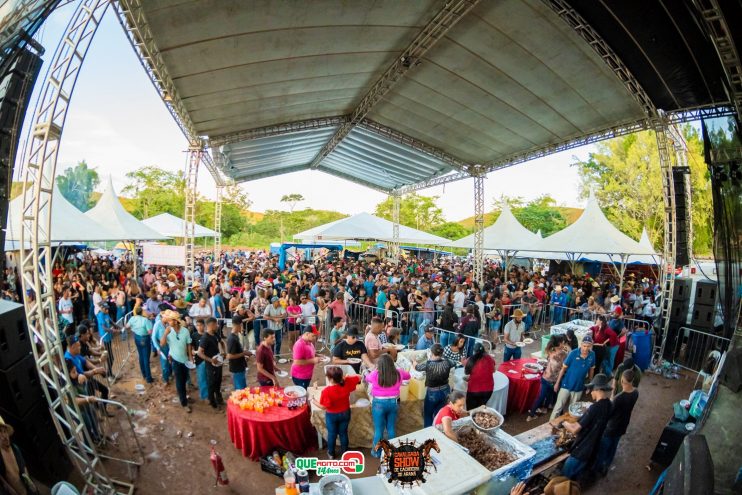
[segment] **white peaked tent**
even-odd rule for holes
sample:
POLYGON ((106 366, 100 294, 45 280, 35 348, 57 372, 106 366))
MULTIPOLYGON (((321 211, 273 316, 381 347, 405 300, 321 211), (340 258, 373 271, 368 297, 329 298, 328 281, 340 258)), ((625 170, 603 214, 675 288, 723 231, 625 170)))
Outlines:
MULTIPOLYGON (((88 217, 68 201, 55 186, 52 193, 51 224, 51 232, 50 241, 57 243, 103 241, 115 241, 124 239, 109 230, 105 224, 88 217)), ((23 210, 23 195, 20 195, 9 203, 6 241, 17 241, 18 249, 20 246, 23 210)), ((46 218, 41 218, 41 225, 45 224, 46 218)), ((26 192, 27 196, 32 194, 31 190, 26 192)))
MULTIPOLYGON (((185 237, 185 222, 184 220, 169 213, 164 213, 142 220, 142 223, 164 236, 176 238, 185 237)), ((219 234, 213 230, 195 223, 194 237, 215 237, 219 234)))
POLYGON ((149 227, 125 210, 116 195, 111 178, 109 176, 108 186, 101 196, 97 204, 92 209, 85 213, 88 218, 105 225, 109 230, 117 236, 116 239, 125 240, 160 240, 167 239, 168 236, 163 235, 149 227))
MULTIPOLYGON (((347 240, 376 240, 388 242, 393 241, 393 223, 385 219, 364 212, 316 227, 294 235, 294 239, 317 241, 330 240, 334 241, 347 240)), ((399 225, 399 243, 447 246, 451 244, 450 240, 408 227, 399 225)))
MULTIPOLYGON (((519 251, 533 248, 534 244, 540 241, 540 237, 524 227, 514 216, 507 203, 503 208, 494 224, 483 230, 483 249, 488 250, 493 250, 502 258, 506 272, 511 261, 519 251)), ((475 236, 472 234, 461 239, 452 242, 451 247, 474 249, 475 236)))

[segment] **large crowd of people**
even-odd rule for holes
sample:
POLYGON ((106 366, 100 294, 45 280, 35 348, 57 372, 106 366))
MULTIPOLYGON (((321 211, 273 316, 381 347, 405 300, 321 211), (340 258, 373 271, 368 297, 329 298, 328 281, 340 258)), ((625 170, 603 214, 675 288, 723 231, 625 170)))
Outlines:
MULTIPOLYGON (((530 332, 579 317, 597 322, 579 344, 573 332, 551 337, 543 356, 548 363, 541 379, 541 392, 527 414, 530 421, 552 409, 551 418, 558 417, 588 389, 597 403, 572 430, 578 435, 564 474, 575 479, 593 461, 595 472, 604 473, 612 461, 620 437, 625 431, 636 397, 637 369, 615 361, 619 337, 627 331, 622 321, 627 318, 652 322, 657 315, 657 283, 649 278, 629 276, 623 288, 617 285, 616 277, 547 272, 540 267, 513 266, 506 273, 498 263, 486 262, 483 285, 474 281, 468 259, 379 261, 337 260, 295 261, 280 271, 276 258, 263 251, 226 251, 216 263, 207 253, 199 256, 194 273, 186 273, 182 267, 138 266, 127 257, 96 256, 89 251, 71 252, 53 265, 54 289, 70 378, 86 397, 108 397, 104 377, 116 367, 111 337, 134 338, 142 379, 147 383, 174 381, 179 404, 190 413, 195 402, 189 391, 197 389, 200 400, 215 410, 223 410, 224 400, 221 394, 223 359, 227 360, 234 390, 247 387, 247 364, 254 360, 259 385, 282 386, 288 383, 277 374, 277 360, 283 356, 293 358, 290 375, 292 383, 309 389, 315 366, 321 361, 315 344, 319 338, 330 352, 333 365, 350 365, 370 386, 375 440, 394 437, 400 385, 410 374, 395 366, 396 349, 388 343, 429 351, 429 359, 416 367, 425 373, 426 394, 421 412, 425 426, 436 425, 452 438, 451 421, 487 402, 493 391, 496 362, 490 349, 501 345, 504 361, 521 358, 521 343, 530 332), (451 391, 447 377, 455 367, 463 367, 469 383, 466 395, 451 391), (156 353, 159 363, 159 376, 153 373, 151 360, 156 353)), ((329 384, 315 404, 326 410, 330 458, 348 449, 349 393, 358 382, 339 367, 329 367, 325 376, 329 384)), ((1 289, 3 298, 19 301, 22 293, 16 261, 9 257, 1 289)))

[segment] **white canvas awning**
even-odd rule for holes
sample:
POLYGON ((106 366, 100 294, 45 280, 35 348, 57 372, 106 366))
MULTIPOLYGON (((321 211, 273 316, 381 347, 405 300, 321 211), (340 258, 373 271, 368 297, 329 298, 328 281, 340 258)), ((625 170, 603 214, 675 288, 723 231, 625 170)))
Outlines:
MULTIPOLYGON (((483 230, 483 248, 487 250, 504 251, 508 251, 512 252, 532 248, 534 244, 541 238, 524 227, 514 216, 509 206, 505 205, 494 224, 488 227, 483 230)), ((475 236, 472 234, 452 242, 451 247, 465 248, 474 249, 475 236)))
MULTIPOLYGON (((175 238, 184 237, 185 233, 185 223, 184 219, 175 216, 169 213, 163 213, 152 217, 142 220, 144 224, 162 235, 175 238)), ((215 237, 219 235, 216 231, 195 223, 194 237, 215 237)))
MULTIPOLYGON (((393 222, 364 212, 329 223, 294 235, 294 239, 303 239, 316 241, 329 240, 376 240, 388 242, 393 241, 393 222)), ((451 241, 447 239, 419 230, 399 225, 399 243, 445 246, 450 245, 451 241)))
MULTIPOLYGON (((106 224, 97 221, 87 216, 64 198, 59 189, 55 187, 52 192, 51 223, 51 230, 50 241, 56 243, 103 241, 114 241, 122 239, 109 229, 106 224)), ((18 241, 18 247, 20 246, 23 210, 23 195, 19 195, 9 203, 8 219, 6 233, 6 241, 18 241)), ((39 220, 43 226, 46 222, 46 215, 39 220)), ((33 194, 28 190, 27 195, 33 194)))
POLYGON ((92 209, 85 213, 87 217, 106 226, 119 240, 163 240, 168 238, 168 236, 163 235, 149 227, 125 210, 116 195, 111 178, 109 176, 108 186, 101 196, 97 204, 92 209))

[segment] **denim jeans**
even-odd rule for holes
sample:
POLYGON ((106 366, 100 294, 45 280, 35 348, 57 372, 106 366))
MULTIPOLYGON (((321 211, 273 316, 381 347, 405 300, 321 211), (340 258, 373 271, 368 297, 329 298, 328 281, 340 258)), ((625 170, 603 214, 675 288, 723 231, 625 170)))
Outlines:
POLYGON ((292 376, 292 380, 295 385, 302 387, 308 390, 309 387, 311 382, 311 378, 307 379, 302 379, 296 378, 292 376))
POLYGON ((172 370, 175 378, 176 388, 181 406, 188 406, 186 388, 186 383, 188 375, 188 369, 183 363, 173 360, 172 363, 172 370))
POLYGON ((453 341, 455 337, 454 333, 448 331, 442 330, 440 334, 440 345, 445 348, 445 347, 449 345, 449 343, 453 341))
POLYGON ((611 377, 613 374, 615 358, 616 357, 619 346, 615 346, 606 348, 606 354, 603 361, 603 368, 606 376, 611 377))
POLYGON ((433 425, 434 418, 438 411, 446 405, 448 396, 450 393, 450 387, 446 386, 440 390, 432 390, 428 389, 425 396, 423 408, 424 427, 426 428, 433 425))
POLYGON ((171 364, 167 358, 163 356, 161 352, 159 356, 161 366, 162 374, 162 378, 163 382, 167 383, 169 381, 173 371, 171 364))
POLYGON ((503 362, 506 362, 512 359, 521 359, 522 351, 520 347, 517 347, 514 349, 505 346, 504 351, 504 355, 503 362))
POLYGON ((595 462, 595 470, 599 473, 605 475, 613 461, 621 436, 608 436, 604 435, 601 438, 595 462))
POLYGON ((148 336, 143 336, 135 335, 135 342, 138 354, 140 371, 143 377, 147 383, 152 383, 153 381, 151 374, 150 362, 151 344, 151 338, 148 336))
POLYGON ((490 332, 498 332, 500 329, 502 321, 500 320, 496 320, 492 319, 490 320, 489 321, 489 328, 490 332))
POLYGON ((255 343, 255 349, 260 345, 260 336, 261 330, 267 326, 266 320, 261 320, 257 319, 253 321, 253 335, 255 343))
POLYGON ((199 398, 202 400, 206 400, 208 397, 208 380, 206 368, 207 365, 205 361, 202 361, 196 368, 196 372, 199 390, 199 398))
POLYGON ((466 352, 466 356, 468 357, 472 355, 473 353, 474 346, 476 342, 476 338, 469 336, 471 337, 467 337, 466 342, 466 348, 465 346, 466 352))
POLYGON ((383 438, 385 429, 389 439, 396 437, 395 427, 398 410, 398 404, 397 400, 389 399, 374 399, 372 405, 372 415, 374 426, 373 446, 371 452, 372 456, 376 457, 380 457, 380 449, 374 450, 380 440, 383 438))
POLYGON ((533 324, 533 318, 531 314, 527 313, 525 316, 524 320, 525 326, 525 331, 528 332, 532 326, 533 324))
POLYGON ((241 372, 233 372, 232 374, 234 389, 237 390, 241 390, 247 388, 246 381, 246 377, 245 370, 241 372))
POLYGON ((572 456, 569 456, 566 461, 562 469, 562 475, 572 480, 576 480, 585 468, 587 466, 587 462, 578 459, 572 456))
POLYGON ((539 394, 537 398, 533 404, 528 412, 528 416, 535 416, 537 409, 541 407, 546 407, 549 403, 555 399, 554 384, 549 382, 542 377, 541 378, 541 386, 539 394))
POLYGON ((346 412, 334 413, 326 412, 326 423, 327 429, 328 454, 335 457, 336 453, 335 447, 336 445, 336 440, 339 435, 340 439, 340 445, 341 453, 347 451, 349 442, 348 437, 348 429, 350 418, 350 408, 346 412))
POLYGON ((273 352, 274 352, 274 356, 278 356, 280 353, 281 348, 282 344, 282 337, 283 329, 279 329, 274 331, 275 333, 275 342, 273 352))

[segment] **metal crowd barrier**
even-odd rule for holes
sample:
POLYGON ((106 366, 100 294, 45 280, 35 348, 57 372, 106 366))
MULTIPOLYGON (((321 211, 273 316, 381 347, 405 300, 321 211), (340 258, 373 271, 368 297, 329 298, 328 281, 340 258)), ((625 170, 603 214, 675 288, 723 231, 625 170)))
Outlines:
POLYGON ((729 348, 730 343, 730 339, 705 331, 687 327, 681 327, 675 337, 671 350, 671 358, 672 363, 686 370, 702 374, 709 374, 714 372, 706 368, 714 364, 709 361, 714 360, 718 361, 723 353, 729 348))
POLYGON ((108 378, 108 382, 111 386, 120 377, 134 349, 133 342, 133 335, 129 335, 129 331, 125 327, 134 312, 129 312, 115 322, 116 326, 120 329, 111 335, 111 341, 110 345, 103 344, 101 337, 101 343, 108 354, 102 358, 102 364, 106 369, 108 378))
MULTIPOLYGON (((349 318, 352 323, 358 326, 361 332, 365 331, 366 326, 371 323, 372 318, 377 317, 381 318, 382 320, 389 317, 400 321, 400 314, 395 310, 387 310, 378 308, 375 306, 352 302, 347 305, 346 311, 349 318)), ((331 329, 332 323, 331 316, 328 316, 329 326, 331 329)))
MULTIPOLYGON (((446 335, 452 342, 460 332, 447 330, 436 327, 433 327, 434 338, 436 342, 441 343, 441 337, 446 335)), ((493 349, 492 344, 488 339, 477 336, 478 337, 463 335, 467 340, 467 348, 471 339, 475 342, 481 342, 484 346, 486 352, 491 353, 493 349)))

